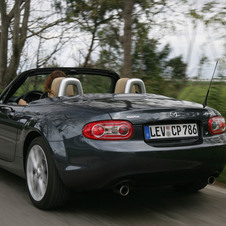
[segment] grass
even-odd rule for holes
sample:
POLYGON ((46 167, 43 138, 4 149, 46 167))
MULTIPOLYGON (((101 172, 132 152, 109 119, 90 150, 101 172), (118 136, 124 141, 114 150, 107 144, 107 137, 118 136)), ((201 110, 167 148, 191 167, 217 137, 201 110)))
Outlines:
MULTIPOLYGON (((219 111, 226 119, 226 106, 225 102, 226 90, 226 84, 217 82, 218 83, 213 83, 209 93, 207 104, 210 107, 212 107, 219 111)), ((194 102, 203 103, 209 86, 210 85, 205 83, 201 84, 200 82, 198 83, 188 83, 186 87, 185 86, 178 96, 178 99, 191 101, 194 102)))
POLYGON ((223 171, 219 177, 218 176, 217 181, 224 183, 226 183, 226 166, 223 171))

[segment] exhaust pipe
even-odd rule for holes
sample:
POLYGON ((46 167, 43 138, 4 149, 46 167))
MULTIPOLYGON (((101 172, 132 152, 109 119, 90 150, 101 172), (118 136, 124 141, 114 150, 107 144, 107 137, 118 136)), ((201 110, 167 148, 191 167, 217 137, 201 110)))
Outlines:
POLYGON ((130 191, 129 186, 125 185, 122 185, 119 189, 119 194, 122 196, 127 196, 128 195, 130 191))
POLYGON ((124 197, 128 195, 130 193, 130 189, 129 185, 125 183, 121 183, 121 184, 116 185, 114 189, 114 192, 118 194, 119 194, 124 197))
POLYGON ((214 184, 215 182, 215 177, 214 176, 210 176, 207 181, 208 181, 208 184, 214 184))

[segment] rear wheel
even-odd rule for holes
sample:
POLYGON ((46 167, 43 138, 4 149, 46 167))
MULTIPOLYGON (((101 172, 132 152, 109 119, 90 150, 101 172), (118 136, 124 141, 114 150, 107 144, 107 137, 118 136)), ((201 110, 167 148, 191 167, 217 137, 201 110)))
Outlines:
POLYGON ((68 191, 62 182, 58 174, 57 170, 53 161, 52 155, 46 142, 40 137, 33 139, 30 145, 28 151, 26 161, 26 173, 27 185, 29 193, 31 200, 35 206, 41 209, 49 209, 58 207, 62 205, 66 202, 69 195, 68 191))

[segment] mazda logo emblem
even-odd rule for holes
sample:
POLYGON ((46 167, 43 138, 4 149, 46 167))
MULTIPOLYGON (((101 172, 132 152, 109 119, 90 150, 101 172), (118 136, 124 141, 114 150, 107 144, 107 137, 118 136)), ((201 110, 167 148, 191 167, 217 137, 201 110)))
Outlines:
POLYGON ((176 118, 178 116, 177 112, 170 112, 170 116, 173 118, 176 118))

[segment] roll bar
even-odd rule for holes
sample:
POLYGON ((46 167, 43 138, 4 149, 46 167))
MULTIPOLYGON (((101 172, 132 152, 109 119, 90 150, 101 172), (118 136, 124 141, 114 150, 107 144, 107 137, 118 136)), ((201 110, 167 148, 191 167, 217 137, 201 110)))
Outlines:
POLYGON ((141 79, 135 78, 131 78, 133 79, 130 79, 126 82, 125 89, 124 93, 131 93, 132 89, 133 86, 135 85, 139 87, 141 93, 144 94, 146 93, 146 89, 144 83, 141 79))
POLYGON ((58 93, 58 97, 63 96, 67 95, 66 94, 66 92, 68 85, 71 85, 76 86, 78 93, 78 95, 82 96, 83 94, 83 89, 81 83, 78 79, 74 78, 64 78, 61 82, 58 93))

